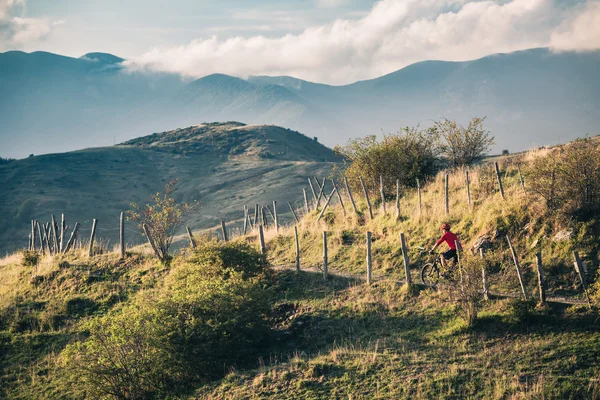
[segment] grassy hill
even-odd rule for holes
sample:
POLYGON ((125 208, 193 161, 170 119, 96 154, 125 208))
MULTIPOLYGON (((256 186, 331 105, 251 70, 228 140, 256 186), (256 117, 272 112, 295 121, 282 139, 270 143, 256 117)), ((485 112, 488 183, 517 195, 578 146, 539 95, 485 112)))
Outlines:
MULTIPOLYGON (((32 157, 0 164, 0 181, 3 187, 0 199, 0 212, 7 216, 0 223, 0 255, 26 246, 31 220, 49 221, 51 215, 65 214, 69 225, 79 222, 82 228, 82 236, 88 233, 94 218, 99 220, 99 236, 115 244, 118 239, 119 213, 129 209, 132 202, 145 204, 152 194, 163 189, 165 184, 175 178, 179 179, 177 199, 189 202, 198 201, 201 207, 190 216, 188 225, 194 229, 214 227, 223 219, 230 222, 241 218, 244 204, 272 204, 273 199, 279 201, 284 220, 290 218, 286 202, 297 199, 291 194, 305 183, 307 176, 326 176, 340 159, 329 149, 300 133, 273 126, 249 125, 232 122, 205 124, 146 136, 113 147, 93 148, 73 152, 32 157)), ((139 243, 142 238, 131 223, 126 231, 127 242, 131 244, 139 243)))
MULTIPOLYGON (((114 252, 88 258, 84 251, 34 260, 29 253, 18 253, 0 260, 0 377, 5 398, 98 398, 98 379, 108 378, 99 389, 115 386, 143 388, 145 398, 232 399, 270 398, 274 399, 469 398, 519 399, 559 398, 600 399, 599 373, 600 341, 598 265, 600 236, 597 216, 585 221, 566 221, 541 207, 537 195, 523 192, 516 167, 538 157, 553 157, 549 150, 518 156, 496 158, 502 174, 506 200, 498 192, 490 163, 471 169, 472 206, 467 206, 463 170, 449 174, 450 214, 444 215, 444 174, 422 186, 420 214, 416 190, 406 190, 400 201, 400 219, 395 214, 395 199, 390 198, 384 214, 373 192, 374 218, 369 218, 363 195, 355 193, 359 214, 354 213, 343 190, 346 214, 336 200, 318 222, 315 210, 305 214, 298 225, 302 272, 294 274, 295 252, 292 226, 266 232, 269 268, 260 264, 256 231, 227 245, 199 235, 200 249, 183 249, 167 268, 149 256, 146 246, 134 247, 122 262, 114 252), (442 221, 450 221, 463 244, 462 264, 467 275, 474 264, 477 277, 485 263, 492 300, 477 302, 479 319, 474 326, 466 325, 457 282, 435 288, 406 287, 398 234, 405 233, 413 281, 419 284, 419 267, 429 259, 417 246, 432 246, 442 221), (573 250, 580 251, 591 283, 592 308, 588 306, 570 257, 573 250), (538 305, 535 253, 541 252, 549 299, 547 306, 538 305), (520 287, 505 236, 511 237, 523 270, 525 288, 533 301, 520 300, 520 287), (373 232, 373 284, 365 284, 365 232, 373 232), (322 279, 322 231, 328 231, 329 280, 322 279), (468 250, 484 235, 489 242, 483 261, 468 250), (115 360, 122 364, 106 367, 115 360)), ((181 131, 168 138, 159 135, 132 146, 166 147, 156 153, 172 154, 167 147, 195 135, 181 131)), ((290 190, 297 198, 302 187, 290 190)), ((130 391, 120 398, 134 398, 130 391)))

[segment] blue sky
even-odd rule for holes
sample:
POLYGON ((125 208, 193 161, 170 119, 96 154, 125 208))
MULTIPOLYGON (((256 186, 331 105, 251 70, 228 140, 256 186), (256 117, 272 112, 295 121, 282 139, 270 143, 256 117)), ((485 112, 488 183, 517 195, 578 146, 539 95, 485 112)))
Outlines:
POLYGON ((174 72, 191 78, 218 72, 244 77, 250 75, 289 75, 320 82, 339 84, 375 77, 425 59, 468 60, 499 52, 506 52, 535 47, 550 47, 558 51, 587 51, 600 49, 600 0, 294 0, 290 1, 258 0, 251 1, 229 0, 212 1, 200 0, 143 1, 135 0, 0 0, 0 51, 17 49, 27 51, 43 50, 73 56, 95 51, 109 52, 128 59, 128 68, 174 72))

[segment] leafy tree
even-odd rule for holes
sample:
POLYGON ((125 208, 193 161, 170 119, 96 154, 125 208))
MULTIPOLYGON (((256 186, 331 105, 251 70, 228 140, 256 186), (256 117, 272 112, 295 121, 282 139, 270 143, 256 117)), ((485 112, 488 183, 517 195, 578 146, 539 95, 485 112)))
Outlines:
POLYGON ((467 127, 459 124, 455 121, 446 119, 435 122, 433 129, 437 132, 441 140, 440 148, 442 153, 452 167, 470 165, 482 159, 490 151, 490 146, 494 144, 494 138, 490 136, 490 132, 484 129, 483 124, 485 117, 475 117, 469 123, 467 127))
POLYGON ((398 133, 384 135, 383 140, 378 141, 376 135, 350 140, 346 146, 335 148, 336 152, 346 159, 347 166, 345 173, 355 190, 360 190, 359 177, 362 177, 368 190, 375 191, 379 189, 379 177, 383 176, 384 186, 387 193, 395 193, 397 178, 404 187, 415 187, 417 178, 422 181, 427 177, 435 174, 440 166, 438 155, 437 134, 434 129, 421 130, 417 127, 405 127, 398 133))
POLYGON ((148 232, 150 241, 153 246, 153 250, 158 259, 167 264, 171 258, 169 254, 169 249, 171 245, 177 228, 183 223, 185 213, 189 212, 194 206, 187 203, 179 203, 172 196, 178 181, 176 179, 169 182, 165 187, 164 193, 156 193, 152 198, 153 204, 147 204, 142 207, 133 202, 131 205, 133 209, 128 212, 128 218, 138 223, 138 225, 144 236, 146 236, 145 226, 148 232))
POLYGON ((547 154, 537 156, 526 165, 525 172, 528 190, 543 199, 548 210, 552 212, 556 212, 567 217, 574 217, 586 220, 600 213, 600 153, 600 144, 587 138, 564 145, 552 150, 547 154))

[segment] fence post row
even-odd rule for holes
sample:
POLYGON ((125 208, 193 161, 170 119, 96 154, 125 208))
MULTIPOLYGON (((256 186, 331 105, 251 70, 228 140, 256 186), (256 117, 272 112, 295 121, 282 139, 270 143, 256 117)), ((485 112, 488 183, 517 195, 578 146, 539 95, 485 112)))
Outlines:
POLYGON ((317 177, 313 178, 315 179, 317 186, 318 188, 319 186, 319 193, 317 197, 317 202, 315 210, 321 207, 320 201, 324 194, 324 187, 326 182, 326 178, 323 178, 323 180, 322 184, 319 184, 318 179, 317 177))
POLYGON ((311 178, 308 178, 309 185, 312 193, 314 202, 313 205, 313 209, 316 210, 317 208, 317 199, 316 192, 315 192, 311 178))

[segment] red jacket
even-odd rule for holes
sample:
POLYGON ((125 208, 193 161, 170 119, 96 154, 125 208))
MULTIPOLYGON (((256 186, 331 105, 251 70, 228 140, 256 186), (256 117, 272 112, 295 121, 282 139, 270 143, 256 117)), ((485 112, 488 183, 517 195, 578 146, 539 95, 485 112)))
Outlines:
MULTIPOLYGON (((446 242, 446 243, 449 247, 452 250, 456 250, 456 246, 455 241, 458 241, 458 239, 457 235, 449 231, 446 231, 442 236, 436 243, 436 246, 441 244, 442 242, 446 242)), ((459 246, 460 246, 460 242, 459 241, 459 246)))

